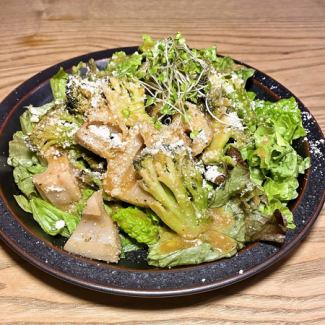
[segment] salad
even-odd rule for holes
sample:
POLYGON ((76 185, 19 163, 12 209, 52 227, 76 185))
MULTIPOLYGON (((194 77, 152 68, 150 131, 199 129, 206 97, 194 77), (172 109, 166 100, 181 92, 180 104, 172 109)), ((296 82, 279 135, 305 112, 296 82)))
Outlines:
POLYGON ((13 176, 21 194, 14 197, 23 210, 29 212, 47 235, 66 237, 65 251, 115 264, 129 252, 145 248, 148 252, 147 259, 149 265, 161 267, 196 264, 233 256, 248 243, 259 241, 283 242, 287 231, 296 227, 287 203, 297 197, 298 178, 310 165, 309 158, 302 158, 292 146, 294 140, 305 136, 300 112, 294 97, 273 102, 256 99, 255 94, 245 89, 246 81, 254 75, 254 70, 235 63, 231 58, 218 56, 215 47, 200 49, 190 49, 180 33, 162 40, 155 40, 146 35, 138 51, 130 55, 120 51, 115 53, 100 68, 93 59, 87 63, 81 62, 68 73, 61 68, 50 81, 53 97, 52 101, 40 107, 29 105, 20 117, 21 130, 16 132, 10 142, 8 163, 13 167, 13 176))

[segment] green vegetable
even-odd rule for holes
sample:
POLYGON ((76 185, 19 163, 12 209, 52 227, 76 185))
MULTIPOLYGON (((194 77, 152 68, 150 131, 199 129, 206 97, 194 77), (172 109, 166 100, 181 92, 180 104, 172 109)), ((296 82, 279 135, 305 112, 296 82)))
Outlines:
POLYGON ((214 249, 211 244, 197 240, 191 241, 184 241, 184 239, 176 234, 166 230, 162 230, 160 233, 160 241, 149 247, 148 260, 148 264, 159 267, 172 267, 181 265, 198 264, 215 260, 225 257, 230 257, 236 253, 236 245, 229 247, 229 250, 214 249))
MULTIPOLYGON (((240 69, 236 71, 236 75, 242 80, 244 81, 243 84, 244 85, 246 84, 247 80, 253 76, 255 72, 255 70, 250 68, 242 67, 240 69)), ((255 93, 247 93, 248 96, 252 96, 254 97, 250 99, 254 99, 255 95, 255 93)))
POLYGON ((125 257, 125 253, 133 251, 135 251, 139 250, 143 247, 137 241, 124 234, 121 234, 120 232, 121 248, 121 253, 120 257, 125 257))
POLYGON ((72 67, 72 74, 74 75, 78 75, 79 73, 79 76, 82 69, 87 67, 87 65, 83 62, 82 61, 80 62, 75 66, 72 67))
POLYGON ((39 107, 35 107, 31 105, 28 106, 26 111, 24 112, 20 118, 20 122, 22 127, 22 131, 29 136, 32 132, 36 123, 38 123, 43 116, 47 114, 47 112, 48 112, 57 106, 54 101, 51 102, 43 105, 39 107))
POLYGON ((208 262, 213 261, 219 259, 223 257, 230 257, 231 255, 226 256, 222 256, 218 251, 213 249, 210 244, 206 243, 202 243, 197 245, 193 243, 193 246, 183 249, 176 250, 169 252, 165 253, 160 251, 160 244, 151 248, 148 255, 148 264, 154 266, 163 268, 164 267, 171 267, 183 265, 200 264, 204 262, 208 262))
POLYGON ((17 131, 14 135, 12 140, 9 143, 9 153, 8 164, 14 167, 16 167, 20 165, 25 167, 29 167, 36 163, 38 161, 35 155, 27 146, 25 141, 27 137, 26 137, 22 131, 17 131))
POLYGON ((89 151, 78 146, 74 146, 70 148, 68 156, 69 160, 73 167, 79 170, 80 174, 79 178, 85 186, 90 187, 94 189, 101 188, 102 184, 101 176, 105 171, 105 161, 98 156, 94 155, 89 151))
POLYGON ((59 234, 65 237, 69 237, 73 232, 80 221, 79 217, 75 215, 61 210, 55 207, 51 204, 39 198, 32 198, 30 201, 30 206, 32 211, 33 217, 39 224, 44 231, 48 234, 54 236, 59 234))
POLYGON ((286 220, 288 228, 294 228, 292 214, 288 208, 286 208, 284 203, 297 197, 297 189, 299 185, 297 180, 298 174, 303 173, 310 165, 310 161, 308 157, 304 159, 300 157, 291 145, 293 140, 306 135, 302 125, 300 111, 294 98, 289 99, 283 99, 274 103, 259 100, 254 102, 257 128, 251 134, 253 142, 241 148, 241 153, 244 159, 246 159, 249 165, 251 179, 258 184, 262 185, 269 202, 263 209, 264 213, 273 214, 277 208, 286 220))
POLYGON ((29 140, 34 147, 39 151, 41 155, 44 155, 49 148, 54 146, 60 148, 65 149, 75 145, 74 135, 84 121, 66 111, 60 104, 57 108, 53 109, 41 118, 40 122, 35 125, 32 132, 29 136, 29 140))
POLYGON ((139 74, 139 68, 141 64, 142 59, 142 55, 136 52, 130 55, 126 55, 126 53, 121 51, 119 52, 115 52, 112 57, 107 66, 106 70, 110 71, 114 77, 123 77, 127 76, 129 77, 138 76, 139 74))
POLYGON ((130 207, 124 208, 118 210, 112 215, 112 219, 117 222, 120 228, 130 236, 140 243, 144 243, 148 245, 155 243, 158 240, 159 226, 156 225, 149 216, 142 211, 134 207, 130 207))
POLYGON ((27 135, 31 134, 34 126, 34 124, 31 120, 32 116, 31 112, 27 109, 20 117, 20 123, 22 130, 23 133, 27 135))
POLYGON ((257 209, 250 209, 246 215, 245 222, 246 230, 246 234, 245 234, 247 242, 253 242, 258 240, 262 240, 283 243, 285 237, 284 235, 286 227, 280 225, 278 221, 275 217, 273 208, 269 209, 270 210, 265 209, 261 211, 257 209))
POLYGON ((213 223, 212 227, 219 232, 228 236, 237 241, 238 248, 242 248, 244 246, 246 233, 245 222, 245 215, 243 211, 240 207, 240 200, 236 199, 237 200, 229 200, 224 206, 217 208, 209 208, 209 214, 213 216, 213 223))
POLYGON ((241 150, 241 152, 245 159, 247 159, 251 167, 259 167, 262 171, 264 175, 268 175, 270 173, 276 179, 281 179, 289 177, 294 177, 295 179, 302 170, 301 165, 308 166, 308 158, 304 161, 297 153, 290 144, 283 139, 273 128, 263 126, 259 126, 252 137, 255 141, 255 144, 241 150))
POLYGON ((65 70, 61 67, 57 73, 50 79, 50 83, 53 96, 55 100, 65 100, 66 96, 65 93, 68 76, 68 74, 64 71, 65 70))
POLYGON ((21 208, 23 210, 28 213, 32 213, 31 207, 28 199, 23 195, 14 195, 14 197, 16 201, 21 208))
POLYGON ((226 181, 224 186, 217 189, 214 193, 210 203, 210 207, 220 207, 226 204, 232 197, 241 193, 246 187, 251 185, 250 184, 249 171, 243 165, 237 164, 230 172, 229 178, 226 181))
POLYGON ((267 195, 269 200, 271 201, 274 199, 276 199, 284 201, 288 201, 293 199, 297 197, 298 195, 297 190, 296 192, 297 187, 298 189, 299 183, 297 179, 292 177, 288 177, 280 181, 280 180, 276 181, 271 179, 266 180, 263 187, 264 187, 265 192, 267 195))
MULTIPOLYGON (((292 97, 288 99, 282 99, 276 102, 271 102, 259 100, 255 101, 255 112, 257 116, 259 122, 272 127, 278 137, 282 137, 284 141, 289 142, 287 143, 291 144, 293 140, 307 135, 302 125, 302 121, 300 111, 298 107, 297 103, 293 97, 292 97)), ((278 142, 282 143, 282 139, 278 139, 278 142)))
POLYGON ((156 41, 152 39, 153 38, 149 35, 145 35, 147 34, 143 35, 143 43, 140 47, 140 50, 145 53, 149 55, 151 54, 151 51, 156 44, 156 41))
POLYGON ((293 216, 292 212, 290 210, 286 205, 286 203, 282 202, 279 200, 273 200, 265 204, 260 206, 260 210, 264 216, 273 216, 276 211, 279 211, 285 222, 285 227, 290 229, 294 229, 296 227, 294 223, 293 216))
POLYGON ((135 166, 142 179, 141 184, 144 189, 153 196, 154 200, 148 203, 150 207, 163 222, 173 230, 180 235, 189 238, 196 237, 201 231, 208 221, 205 213, 208 206, 208 193, 207 189, 203 187, 203 181, 202 176, 195 166, 193 161, 186 151, 174 151, 166 145, 166 149, 170 154, 161 151, 157 153, 144 155, 136 162, 135 166))
POLYGON ((232 136, 234 136, 234 132, 232 129, 222 132, 216 132, 213 136, 212 140, 210 144, 205 150, 203 154, 202 159, 205 164, 211 164, 221 162, 223 157, 224 157, 224 149, 227 143, 232 136))
POLYGON ((142 56, 144 61, 140 69, 141 74, 137 76, 144 79, 142 83, 151 97, 151 102, 155 105, 161 104, 160 113, 164 115, 179 113, 185 116, 186 112, 185 105, 186 101, 197 103, 200 98, 204 97, 204 92, 206 87, 203 83, 204 78, 207 76, 209 68, 208 64, 213 64, 218 62, 215 48, 196 50, 191 50, 187 45, 182 35, 178 33, 174 37, 170 37, 164 40, 156 41, 145 35, 143 44, 139 49, 143 51, 142 56))
POLYGON ((112 76, 109 83, 107 92, 105 92, 105 96, 108 101, 110 105, 114 106, 115 113, 126 126, 133 126, 140 122, 152 123, 152 119, 145 110, 144 101, 145 94, 145 90, 139 81, 128 81, 124 79, 119 79, 112 76))
MULTIPOLYGON (((82 116, 92 107, 91 101, 92 97, 92 93, 80 85, 81 81, 85 79, 80 77, 76 76, 74 78, 70 79, 69 83, 66 85, 65 92, 67 109, 70 113, 75 115, 82 116)), ((86 77, 85 78, 86 82, 91 82, 86 77)))
POLYGON ((36 190, 32 181, 33 175, 44 172, 46 168, 41 165, 35 153, 32 152, 27 146, 25 141, 26 137, 21 131, 18 131, 14 134, 13 139, 9 143, 9 151, 8 164, 14 167, 13 174, 15 182, 22 193, 29 197, 33 194, 37 194, 36 190))
POLYGON ((46 168, 40 165, 36 165, 38 166, 35 166, 37 172, 30 172, 30 168, 26 168, 22 166, 18 166, 14 168, 13 174, 15 182, 17 185, 20 191, 28 197, 29 197, 34 194, 38 195, 37 194, 37 192, 33 183, 32 180, 33 175, 40 173, 42 173, 46 168))
POLYGON ((207 108, 210 107, 209 112, 219 123, 221 119, 223 125, 233 126, 231 122, 223 121, 225 110, 226 108, 228 113, 235 113, 239 118, 243 120, 245 126, 250 127, 252 123, 255 128, 255 122, 256 120, 252 102, 253 97, 251 93, 246 91, 245 86, 247 79, 254 74, 254 70, 235 64, 229 60, 228 66, 223 67, 225 68, 216 67, 216 70, 212 70, 208 77, 208 88, 206 100, 206 104, 207 108))

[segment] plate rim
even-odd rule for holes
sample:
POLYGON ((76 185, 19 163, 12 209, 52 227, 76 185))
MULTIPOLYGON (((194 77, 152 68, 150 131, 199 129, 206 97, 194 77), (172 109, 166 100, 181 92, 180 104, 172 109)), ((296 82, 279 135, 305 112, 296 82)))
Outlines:
MULTIPOLYGON (((126 296, 143 297, 162 297, 181 296, 195 294, 217 289, 239 282, 255 275, 263 271, 272 265, 278 262, 291 253, 298 246, 308 233, 319 215, 325 200, 325 191, 321 194, 318 205, 314 208, 314 212, 312 216, 304 226, 300 233, 282 249, 281 249, 261 263, 246 271, 242 274, 238 274, 234 276, 211 283, 193 287, 181 288, 171 290, 167 289, 144 290, 138 289, 127 289, 116 287, 110 284, 106 286, 79 279, 59 270, 55 269, 48 264, 40 261, 32 254, 27 253, 22 247, 0 228, 0 239, 22 258, 46 273, 72 284, 78 285, 82 287, 102 292, 126 296)), ((109 57, 108 53, 113 53, 117 51, 124 51, 129 54, 134 52, 139 48, 136 46, 107 49, 88 53, 74 57, 51 66, 39 72, 23 82, 13 90, 4 98, 0 104, 0 136, 4 128, 22 99, 22 97, 17 99, 18 94, 24 93, 24 86, 30 83, 35 84, 26 94, 27 97, 34 91, 41 87, 52 76, 54 70, 58 70, 61 66, 66 69, 71 67, 74 61, 88 61, 91 57, 98 61, 109 57), (3 112, 2 107, 9 106, 7 111, 3 112), (17 102, 11 107, 11 102, 17 102)), ((235 60, 235 62, 254 69, 259 75, 276 85, 284 92, 288 93, 296 99, 300 107, 311 115, 320 135, 323 140, 324 138, 321 128, 307 107, 290 91, 280 83, 265 73, 241 61, 235 60)), ((3 195, 1 191, 0 218, 2 218, 3 208, 7 209, 7 212, 11 218, 15 218, 10 211, 10 205, 5 202, 2 198, 3 195)), ((25 228, 31 235, 49 247, 48 243, 25 228)), ((263 86, 273 93, 273 91, 255 77, 263 86)), ((17 219, 17 223, 24 228, 24 225, 17 219)), ((201 264, 193 267, 205 266, 201 264)), ((162 268, 161 272, 166 271, 162 268)))

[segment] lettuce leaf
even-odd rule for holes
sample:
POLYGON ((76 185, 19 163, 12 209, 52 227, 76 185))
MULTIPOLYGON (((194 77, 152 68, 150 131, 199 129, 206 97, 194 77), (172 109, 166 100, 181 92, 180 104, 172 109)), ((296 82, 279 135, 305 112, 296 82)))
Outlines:
POLYGON ((268 205, 268 208, 264 210, 253 209, 248 212, 245 219, 246 233, 245 232, 246 237, 245 240, 249 242, 253 242, 259 240, 269 241, 283 243, 285 237, 284 235, 286 227, 282 227, 276 219, 273 212, 277 209, 274 206, 268 205))
POLYGON ((13 175, 15 182, 22 193, 29 197, 33 194, 37 194, 37 192, 32 181, 33 175, 44 172, 46 168, 41 165, 35 153, 32 152, 27 146, 25 142, 25 136, 22 131, 17 131, 14 135, 12 140, 9 143, 9 153, 8 164, 14 167, 13 175))
POLYGON ((54 101, 51 102, 38 107, 35 107, 31 105, 27 106, 27 108, 24 113, 20 116, 20 123, 22 130, 22 132, 26 135, 30 135, 32 132, 36 123, 40 121, 41 117, 43 116, 56 105, 54 101))
POLYGON ((133 251, 136 251, 144 247, 135 240, 124 234, 121 234, 120 232, 121 249, 121 253, 120 257, 125 257, 125 253, 133 251))
POLYGON ((260 100, 255 101, 255 112, 259 121, 263 123, 272 127, 277 135, 281 136, 284 140, 291 144, 293 140, 307 135, 302 125, 301 114, 296 101, 292 96, 291 98, 287 99, 282 99, 276 102, 272 102, 260 100))
POLYGON ((211 245, 207 243, 201 243, 201 244, 186 248, 164 253, 165 252, 160 251, 160 247, 158 243, 150 248, 148 256, 148 264, 153 266, 162 267, 171 267, 183 265, 200 264, 204 262, 208 262, 213 261, 219 259, 223 257, 229 257, 234 254, 226 256, 222 256, 217 250, 213 249, 211 245))
POLYGON ((107 66, 106 70, 110 71, 113 75, 114 76, 120 77, 124 77, 126 76, 131 77, 138 76, 139 74, 139 68, 141 64, 142 60, 142 55, 136 52, 131 55, 126 55, 126 53, 122 51, 118 52, 115 52, 112 57, 107 66))
POLYGON ((54 236, 59 234, 65 237, 69 237, 73 232, 81 219, 78 216, 61 210, 55 207, 51 204, 39 198, 35 197, 30 200, 30 207, 34 218, 45 232, 50 235, 54 236))
POLYGON ((297 104, 294 98, 289 98, 273 103, 260 100, 255 101, 255 112, 257 119, 257 128, 251 134, 253 141, 241 149, 241 155, 248 163, 250 171, 250 178, 257 184, 262 185, 265 193, 268 199, 268 204, 263 208, 263 212, 267 215, 273 215, 275 210, 279 210, 284 218, 287 219, 288 228, 294 228, 292 213, 286 206, 285 202, 294 199, 298 196, 297 189, 299 185, 297 178, 299 174, 304 173, 306 169, 310 166, 310 158, 301 158, 292 146, 292 141, 301 137, 306 134, 302 125, 301 114, 297 104))
POLYGON ((65 91, 68 78, 68 74, 66 73, 62 67, 60 67, 59 71, 50 79, 50 83, 53 96, 55 100, 65 100, 66 96, 65 91))
POLYGON ((245 216, 243 210, 240 208, 238 200, 231 200, 223 207, 224 213, 231 215, 233 219, 232 227, 227 231, 225 232, 224 233, 237 241, 240 247, 244 246, 245 238, 246 234, 245 223, 245 216))
POLYGON ((112 219, 117 222, 120 228, 132 238, 134 238, 137 242, 142 243, 149 245, 157 242, 159 234, 159 225, 155 224, 151 217, 139 209, 135 207, 130 207, 126 208, 119 209, 112 215, 112 219))
POLYGON ((21 165, 25 167, 29 167, 36 163, 37 162, 37 158, 36 158, 34 153, 26 146, 24 133, 21 131, 17 131, 13 136, 13 141, 12 139, 9 143, 9 153, 8 164, 14 167, 21 165))
POLYGON ((258 117, 259 121, 257 129, 252 133, 253 142, 241 149, 241 153, 244 159, 248 162, 254 178, 258 180, 264 177, 270 177, 276 180, 282 180, 289 177, 296 178, 299 173, 303 173, 305 169, 309 167, 309 158, 302 159, 297 153, 291 145, 292 140, 305 135, 305 131, 302 126, 300 112, 294 99, 290 99, 284 99, 274 103, 262 101, 256 101, 256 106, 255 111, 258 117))
POLYGON ((261 211, 263 215, 272 215, 278 210, 281 214, 282 218, 284 219, 286 223, 285 226, 290 229, 294 229, 295 227, 293 215, 289 208, 286 205, 286 203, 284 203, 279 200, 273 199, 274 200, 267 202, 269 203, 265 205, 261 205, 260 210, 261 211))
POLYGON ((35 124, 30 120, 32 120, 32 116, 31 112, 27 109, 20 117, 20 123, 22 130, 23 133, 27 135, 29 135, 31 134, 35 124))
POLYGON ((87 188, 83 190, 81 199, 69 213, 61 210, 57 208, 48 202, 40 198, 36 192, 33 192, 33 195, 31 199, 27 199, 24 195, 15 195, 14 197, 18 204, 25 212, 32 213, 34 218, 40 225, 43 230, 48 234, 54 236, 59 234, 65 237, 70 237, 80 220, 82 215, 83 210, 87 202, 88 198, 92 195, 94 191, 87 188))
POLYGON ((36 165, 38 166, 34 166, 33 171, 37 170, 39 172, 30 172, 28 168, 21 166, 19 166, 15 167, 13 172, 14 180, 18 187, 21 192, 28 197, 31 197, 34 193, 36 196, 37 192, 36 189, 33 183, 32 178, 35 174, 45 171, 44 167, 40 165, 36 165))
POLYGON ((28 213, 32 213, 31 207, 28 199, 23 195, 14 195, 14 197, 16 201, 22 210, 23 210, 28 213))
POLYGON ((237 250, 226 251, 214 249, 209 243, 198 241, 192 242, 194 243, 185 242, 176 234, 166 230, 161 230, 160 235, 160 239, 156 244, 149 246, 148 261, 149 265, 160 267, 172 267, 181 265, 198 264, 205 262, 213 261, 225 257, 229 257, 235 254, 237 250))
POLYGON ((239 164, 237 164, 230 172, 229 178, 226 181, 224 186, 216 189, 210 202, 210 207, 220 207, 224 205, 229 201, 231 197, 238 194, 245 189, 250 182, 249 172, 247 168, 239 164))
POLYGON ((268 198, 270 202, 271 201, 275 199, 283 201, 288 201, 294 199, 298 196, 298 192, 295 190, 298 188, 299 184, 298 180, 294 177, 289 177, 281 180, 275 180, 269 179, 264 183, 263 187, 268 198))

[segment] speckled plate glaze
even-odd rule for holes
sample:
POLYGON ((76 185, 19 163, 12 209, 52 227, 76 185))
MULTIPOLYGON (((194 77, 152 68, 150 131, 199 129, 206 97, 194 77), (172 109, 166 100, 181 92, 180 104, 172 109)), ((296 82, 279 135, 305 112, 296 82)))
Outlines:
MULTIPOLYGON (((18 87, 1 103, 0 114, 0 234, 1 240, 22 257, 45 272, 68 282, 91 289, 114 294, 143 297, 162 297, 188 295, 224 287, 252 276, 264 270, 284 257, 300 244, 319 214, 324 202, 325 179, 322 173, 325 171, 324 150, 324 139, 321 129, 306 107, 296 98, 303 115, 303 124, 308 133, 307 140, 296 141, 295 146, 299 153, 304 156, 311 155, 312 166, 300 180, 299 196, 291 205, 297 227, 294 231, 289 231, 282 246, 261 242, 247 247, 234 257, 196 266, 181 267, 173 269, 158 269, 149 267, 146 262, 146 251, 130 252, 118 265, 112 265, 68 254, 61 248, 65 241, 61 238, 46 236, 30 215, 20 209, 13 197, 18 191, 13 179, 11 166, 7 166, 8 142, 19 128, 19 118, 25 106, 31 104, 39 106, 49 102, 52 98, 49 80, 61 66, 68 70, 79 62, 94 58, 101 67, 105 62, 105 58, 110 57, 116 50, 122 50, 130 54, 136 51, 136 46, 127 48, 113 49, 87 54, 60 63, 36 75, 18 87)), ((247 88, 257 93, 258 98, 272 101, 293 96, 291 92, 274 80, 256 69, 255 75, 248 81, 247 88)))

